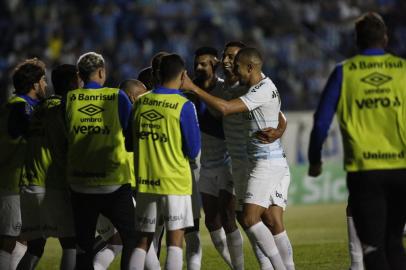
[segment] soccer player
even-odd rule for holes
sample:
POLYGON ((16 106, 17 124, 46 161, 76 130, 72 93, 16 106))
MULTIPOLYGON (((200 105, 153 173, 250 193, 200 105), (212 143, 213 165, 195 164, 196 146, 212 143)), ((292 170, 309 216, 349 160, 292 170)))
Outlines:
MULTIPOLYGON (((362 248, 364 265, 366 270, 406 269, 406 256, 402 241, 402 233, 406 218, 406 132, 405 105, 406 61, 384 51, 388 42, 387 29, 383 19, 377 13, 369 12, 358 19, 355 24, 356 40, 360 53, 336 66, 326 85, 314 117, 314 123, 309 146, 309 176, 319 176, 322 170, 321 150, 334 114, 337 113, 343 139, 344 151, 344 167, 347 172, 347 185, 349 192, 348 203, 362 248)), ((362 265, 358 265, 356 269, 360 269, 362 265)))
POLYGON ((147 90, 146 86, 140 81, 135 79, 127 79, 120 83, 119 88, 123 90, 128 96, 132 104, 134 104, 138 97, 142 94, 146 92, 147 90))
MULTIPOLYGON (((100 215, 97 224, 97 231, 105 243, 103 248, 96 253, 94 260, 94 270, 106 270, 113 261, 116 256, 122 251, 122 242, 119 234, 110 221, 102 215, 100 215)), ((132 103, 134 103, 140 95, 146 92, 147 90, 144 84, 138 80, 134 79, 127 79, 120 83, 119 88, 123 90, 129 97, 132 103)), ((148 254, 145 265, 145 269, 150 270, 160 270, 160 265, 154 246, 152 245, 147 254, 148 254)), ((134 166, 133 153, 128 153, 131 170, 132 178, 134 178, 134 166)), ((135 186, 135 178, 132 182, 132 186, 135 186)))
MULTIPOLYGON (((51 78, 55 94, 48 98, 41 101, 35 110, 32 119, 30 131, 30 137, 28 140, 28 151, 29 157, 26 162, 26 169, 29 186, 24 187, 34 189, 35 185, 45 187, 45 198, 44 193, 40 193, 41 197, 37 197, 40 200, 35 200, 30 207, 30 215, 36 215, 36 220, 39 221, 40 229, 44 238, 51 237, 58 237, 63 250, 61 262, 61 269, 70 270, 75 268, 76 256, 76 247, 72 208, 70 201, 70 196, 66 180, 66 155, 67 149, 66 132, 64 122, 64 108, 62 100, 65 100, 67 92, 78 88, 81 82, 77 75, 77 71, 74 65, 63 64, 58 66, 52 70, 51 78), (32 205, 39 207, 33 209, 32 205)), ((18 265, 23 269, 30 269, 30 267, 22 264, 18 265)), ((23 212, 28 210, 23 208, 23 212)), ((43 249, 44 246, 37 247, 43 249)), ((27 252, 26 256, 31 254, 27 252)), ((46 241, 42 241, 44 245, 46 241)))
POLYGON ((184 229, 193 226, 193 216, 190 196, 192 191, 192 178, 189 161, 198 155, 200 148, 200 136, 195 109, 193 104, 180 94, 179 90, 186 76, 185 65, 181 57, 174 54, 162 57, 159 72, 161 86, 140 97, 135 105, 134 112, 132 134, 127 135, 129 140, 133 140, 137 186, 136 222, 139 233, 136 250, 132 259, 133 270, 144 269, 144 264, 146 253, 151 243, 156 226, 160 220, 164 220, 167 231, 167 255, 165 268, 170 270, 175 269, 182 269, 182 246, 184 229))
POLYGON ((0 269, 15 269, 15 268, 25 249, 20 243, 16 243, 16 239, 20 235, 21 225, 21 217, 19 187, 21 177, 24 173, 24 166, 26 147, 26 141, 32 113, 34 108, 45 95, 47 84, 45 74, 45 63, 35 58, 26 60, 17 65, 13 73, 13 83, 16 95, 11 98, 4 107, 1 108, 0 121, 0 147, 0 174, 2 177, 0 184, 0 269))
MULTIPOLYGON (((275 191, 277 186, 288 173, 288 166, 279 140, 269 144, 263 144, 256 138, 256 133, 260 132, 266 127, 277 128, 280 108, 280 100, 276 87, 268 77, 264 77, 262 70, 263 59, 255 48, 242 48, 235 57, 233 70, 238 77, 240 85, 247 85, 251 88, 244 96, 228 101, 212 96, 192 83, 188 77, 185 80, 184 87, 193 91, 203 100, 225 115, 250 111, 250 118, 248 122, 248 156, 250 161, 248 170, 249 180, 240 183, 235 181, 236 193, 239 202, 243 202, 243 209, 241 223, 252 243, 259 246, 264 254, 271 262, 275 269, 287 269, 280 255, 271 232, 263 222, 261 218, 271 204, 271 196, 275 191)), ((293 265, 288 264, 289 269, 292 269, 293 265)))
MULTIPOLYGON (((243 256, 241 233, 240 235, 235 220, 235 208, 233 183, 231 173, 231 161, 226 147, 221 114, 207 106, 203 101, 197 100, 197 109, 201 133, 202 149, 200 160, 199 185, 205 216, 205 223, 215 247, 227 264, 234 269, 243 269, 244 265, 242 260, 237 260, 243 256), (232 251, 233 259, 230 255, 230 248, 232 251), (240 247, 240 251, 235 249, 240 247)), ((201 88, 213 95, 221 97, 224 93, 224 81, 219 78, 216 74, 216 70, 219 65, 218 54, 217 50, 211 47, 201 47, 195 51, 194 65, 195 73, 195 77, 194 82, 201 88)))
POLYGON ((148 90, 150 90, 154 88, 152 71, 152 67, 148 67, 143 69, 142 69, 139 74, 138 73, 137 79, 143 83, 148 90))
POLYGON ((78 249, 76 269, 93 269, 93 248, 97 218, 101 213, 110 220, 119 233, 123 243, 123 248, 121 260, 121 269, 129 269, 129 261, 135 246, 135 220, 131 186, 131 169, 127 161, 127 154, 125 149, 123 133, 126 129, 132 106, 128 96, 120 89, 102 87, 106 80, 105 61, 101 55, 93 52, 88 52, 79 57, 77 65, 79 75, 84 83, 84 87, 69 92, 66 101, 66 119, 68 138, 68 156, 67 179, 70 185, 73 211, 78 249))
MULTIPOLYGON (((236 189, 236 193, 243 194, 243 185, 238 184, 247 182, 247 175, 248 153, 246 141, 247 136, 246 121, 249 117, 248 112, 228 115, 223 118, 223 124, 227 147, 232 163, 232 174, 236 189)), ((248 92, 249 87, 239 84, 238 77, 234 72, 234 59, 240 49, 247 47, 243 43, 234 41, 226 44, 223 54, 222 61, 222 65, 225 78, 225 92, 224 97, 228 100, 239 98, 248 92)), ((271 197, 275 197, 276 192, 283 195, 282 200, 275 200, 272 205, 262 216, 263 221, 273 233, 284 232, 283 226, 275 226, 275 224, 283 224, 282 220, 282 216, 278 215, 282 211, 273 211, 279 202, 284 203, 280 206, 285 207, 287 198, 287 189, 290 178, 284 177, 286 191, 278 189, 271 197)), ((279 123, 277 128, 267 127, 257 134, 258 139, 264 143, 271 143, 281 137, 286 127, 286 120, 283 113, 279 112, 279 123)), ((276 242, 286 264, 292 264, 292 255, 290 242, 286 235, 282 233, 282 237, 276 242)), ((254 245, 254 252, 262 270, 272 269, 272 265, 270 261, 261 250, 258 245, 254 245)), ((243 200, 237 203, 236 213, 240 224, 243 222, 242 210, 243 200)))

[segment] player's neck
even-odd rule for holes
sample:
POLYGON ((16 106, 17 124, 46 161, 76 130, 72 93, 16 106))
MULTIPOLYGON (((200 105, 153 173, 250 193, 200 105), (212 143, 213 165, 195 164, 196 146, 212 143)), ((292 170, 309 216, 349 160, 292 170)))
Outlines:
POLYGON ((202 83, 201 88, 208 92, 212 90, 215 85, 217 81, 217 77, 215 76, 212 77, 206 80, 202 83))
POLYGON ((170 82, 163 83, 162 86, 163 87, 168 89, 172 89, 177 90, 180 88, 180 85, 178 81, 168 81, 170 82))
POLYGON ((249 81, 249 85, 250 87, 255 85, 259 83, 259 82, 265 78, 265 77, 262 72, 258 72, 258 73, 253 74, 250 79, 249 81))
POLYGON ((34 100, 39 100, 39 99, 36 93, 35 89, 31 89, 28 93, 24 94, 34 100))
POLYGON ((230 75, 232 76, 226 76, 225 79, 226 84, 231 86, 238 82, 238 77, 234 75, 230 75))

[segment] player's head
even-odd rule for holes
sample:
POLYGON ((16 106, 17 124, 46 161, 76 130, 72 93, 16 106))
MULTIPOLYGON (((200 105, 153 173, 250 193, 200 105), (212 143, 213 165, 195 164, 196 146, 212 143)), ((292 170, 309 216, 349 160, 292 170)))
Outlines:
POLYGON ((163 52, 158 52, 158 53, 154 55, 151 61, 152 73, 154 85, 154 87, 156 87, 161 84, 161 80, 159 76, 159 73, 161 61, 163 57, 169 55, 169 54, 170 53, 166 52, 161 51, 163 52))
POLYGON ((146 86, 140 81, 135 79, 129 79, 120 83, 119 88, 123 90, 128 96, 132 103, 134 103, 140 95, 146 92, 147 90, 146 86))
POLYGON ((195 78, 200 81, 204 81, 213 78, 215 75, 216 69, 219 63, 218 57, 218 53, 216 49, 212 47, 200 47, 195 51, 194 62, 194 68, 195 78))
POLYGON ((30 92, 34 94, 36 98, 40 99, 45 97, 46 93, 46 89, 47 85, 45 73, 45 64, 40 60, 36 58, 31 58, 33 59, 28 59, 18 64, 14 70, 12 77, 13 83, 15 90, 15 94, 22 95, 30 93, 30 92))
POLYGON ((94 52, 89 52, 80 56, 77 62, 78 73, 81 79, 86 83, 90 81, 94 81, 99 83, 103 85, 106 79, 105 61, 102 55, 98 54, 94 52))
POLYGON ((162 85, 166 86, 171 84, 171 88, 179 89, 183 82, 185 73, 186 73, 184 60, 177 54, 172 54, 162 57, 159 71, 159 75, 162 85))
POLYGON ((364 50, 370 48, 385 48, 388 42, 387 29, 385 23, 380 15, 374 12, 368 12, 362 16, 356 21, 355 25, 356 37, 357 45, 360 50, 364 50))
POLYGON ((152 73, 152 67, 148 67, 143 69, 139 72, 137 79, 143 83, 148 90, 150 90, 154 88, 154 83, 152 73))
POLYGON ((237 54, 241 49, 246 47, 247 46, 243 43, 239 41, 233 41, 226 44, 223 52, 222 59, 222 65, 225 76, 234 76, 233 71, 234 59, 237 54))
POLYGON ((240 50, 237 54, 234 61, 234 74, 238 77, 240 85, 248 85, 252 77, 261 73, 263 61, 262 57, 259 51, 255 48, 248 47, 240 50))
POLYGON ((53 69, 51 75, 51 79, 55 94, 62 96, 66 95, 66 93, 72 90, 76 89, 80 87, 80 80, 78 76, 77 70, 75 65, 67 64, 63 64, 58 66, 53 69))

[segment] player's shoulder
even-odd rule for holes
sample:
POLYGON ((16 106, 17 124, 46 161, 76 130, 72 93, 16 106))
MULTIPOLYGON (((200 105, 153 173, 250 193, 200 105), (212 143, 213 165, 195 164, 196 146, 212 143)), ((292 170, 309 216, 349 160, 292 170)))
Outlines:
POLYGON ((266 77, 261 80, 261 81, 254 85, 250 87, 249 92, 251 93, 262 92, 271 90, 275 90, 277 89, 275 85, 272 80, 268 77, 266 77))

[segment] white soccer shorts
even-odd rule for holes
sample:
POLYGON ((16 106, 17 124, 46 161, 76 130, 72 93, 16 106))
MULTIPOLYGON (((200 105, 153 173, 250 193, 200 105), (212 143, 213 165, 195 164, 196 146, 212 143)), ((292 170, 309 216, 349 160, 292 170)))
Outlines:
POLYGON ((278 186, 286 176, 289 170, 286 159, 268 159, 264 160, 257 160, 249 162, 248 177, 247 181, 239 181, 236 185, 236 193, 238 205, 236 211, 242 211, 244 202, 245 203, 255 204, 267 208, 272 204, 272 200, 275 200, 277 190, 278 186))
POLYGON ((191 195, 161 195, 157 194, 137 193, 137 202, 135 210, 136 226, 137 231, 154 233, 157 224, 165 223, 165 228, 170 231, 186 228, 194 226, 191 199, 191 195))
POLYGON ((288 200, 288 191, 290 183, 291 178, 290 171, 288 166, 286 166, 285 174, 282 179, 280 183, 278 184, 274 193, 275 194, 271 194, 270 203, 270 205, 275 205, 280 207, 284 210, 286 209, 288 200))
POLYGON ((104 216, 105 215, 100 214, 98 218, 98 219, 96 227, 96 231, 103 239, 103 240, 107 242, 113 235, 117 233, 117 231, 116 229, 109 219, 104 216))
POLYGON ((209 169, 205 168, 200 168, 199 188, 200 192, 208 194, 213 196, 218 197, 220 190, 225 190, 231 194, 235 194, 234 187, 233 179, 231 173, 231 168, 227 164, 223 166, 209 169))
POLYGON ((22 222, 21 218, 20 201, 20 195, 12 193, 4 192, 0 192, 0 235, 11 236, 16 237, 20 235, 22 222))

